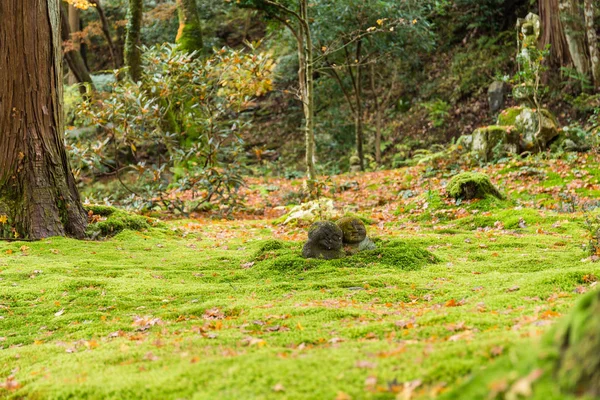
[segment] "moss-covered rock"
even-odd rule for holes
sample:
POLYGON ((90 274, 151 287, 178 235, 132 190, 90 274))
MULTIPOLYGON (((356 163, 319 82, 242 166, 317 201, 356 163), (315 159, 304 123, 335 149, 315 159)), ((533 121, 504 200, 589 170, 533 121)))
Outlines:
POLYGON ((100 236, 106 237, 113 236, 126 229, 137 231, 141 231, 149 229, 153 227, 161 227, 162 223, 155 219, 127 212, 113 207, 98 205, 84 206, 89 215, 88 235, 94 238, 100 236))
POLYGON ((488 176, 481 173, 467 172, 456 175, 452 178, 447 185, 446 190, 449 196, 456 199, 468 200, 477 198, 482 199, 491 196, 501 199, 504 197, 493 184, 488 176))
POLYGON ((516 118, 520 115, 524 108, 525 107, 514 107, 508 108, 502 111, 498 116, 497 121, 497 125, 502 126, 515 126, 516 122, 516 118))
POLYGON ((326 220, 339 218, 341 212, 336 209, 332 199, 320 198, 320 199, 307 202, 301 204, 293 207, 290 211, 273 222, 276 224, 294 225, 297 224, 307 224, 322 219, 326 220))
POLYGON ((558 124, 554 116, 547 109, 542 109, 540 113, 530 108, 524 108, 515 121, 515 127, 520 136, 520 152, 526 151, 535 152, 545 150, 548 146, 559 134, 558 124))
POLYGON ((479 159, 486 162, 497 160, 509 154, 517 153, 518 149, 518 137, 511 127, 494 125, 475 130, 472 135, 472 142, 471 146, 472 152, 476 154, 479 159))

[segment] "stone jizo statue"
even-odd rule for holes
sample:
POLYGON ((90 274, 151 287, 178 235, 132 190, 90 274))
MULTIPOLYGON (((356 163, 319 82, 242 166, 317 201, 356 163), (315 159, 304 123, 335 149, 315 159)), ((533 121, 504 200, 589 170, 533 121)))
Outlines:
POLYGON ((342 249, 343 245, 343 235, 342 231, 335 223, 328 221, 320 221, 314 223, 309 229, 308 236, 308 240, 305 244, 302 250, 302 256, 305 258, 315 258, 328 260, 333 259, 343 258, 345 254, 342 249))

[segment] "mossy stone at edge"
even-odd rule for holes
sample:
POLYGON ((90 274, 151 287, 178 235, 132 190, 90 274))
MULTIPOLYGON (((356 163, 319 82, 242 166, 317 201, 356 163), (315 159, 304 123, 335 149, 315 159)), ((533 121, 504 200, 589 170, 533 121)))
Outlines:
POLYGON ((489 196, 492 196, 501 199, 505 198, 492 183, 490 179, 487 175, 480 173, 466 172, 457 175, 452 178, 447 185, 446 190, 449 196, 456 199, 470 200, 473 199, 483 199, 489 196))

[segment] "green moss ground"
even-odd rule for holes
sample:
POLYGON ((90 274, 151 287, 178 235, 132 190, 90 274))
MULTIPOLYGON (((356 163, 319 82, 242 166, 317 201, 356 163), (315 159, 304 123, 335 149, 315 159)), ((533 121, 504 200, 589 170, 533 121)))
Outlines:
POLYGON ((299 257, 301 243, 275 241, 269 221, 221 222, 187 233, 187 222, 172 222, 183 234, 172 233, 167 229, 136 232, 125 230, 107 241, 85 242, 56 238, 34 243, 0 243, 0 384, 12 374, 20 389, 0 392, 2 397, 36 399, 216 399, 320 399, 394 399, 408 381, 422 380, 414 396, 425 399, 457 387, 469 379, 471 373, 489 365, 497 355, 536 341, 581 296, 573 291, 588 284, 589 275, 600 276, 600 264, 585 262, 581 244, 586 242, 582 215, 509 209, 490 211, 434 227, 415 225, 409 228, 393 219, 386 224, 386 236, 377 242, 381 249, 338 261, 306 261, 299 257), (521 216, 527 227, 518 227, 521 216), (233 233, 219 237, 220 231, 233 233))

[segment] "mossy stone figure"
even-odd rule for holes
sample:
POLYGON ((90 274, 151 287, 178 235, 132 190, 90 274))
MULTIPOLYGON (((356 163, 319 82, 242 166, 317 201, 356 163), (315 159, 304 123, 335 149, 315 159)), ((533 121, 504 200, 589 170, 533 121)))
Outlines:
POLYGON ((334 259, 343 258, 345 254, 342 249, 343 245, 343 235, 342 231, 335 223, 328 221, 320 221, 314 223, 309 229, 308 236, 308 240, 304 245, 302 251, 302 256, 305 258, 313 258, 329 260, 334 259))
POLYGON ((503 196, 493 184, 488 176, 482 173, 466 172, 454 176, 447 185, 446 190, 449 196, 456 199, 467 200, 476 199, 483 199, 489 196, 492 196, 503 200, 503 196))
POLYGON ((356 173, 361 172, 361 167, 360 158, 356 155, 352 155, 354 156, 351 156, 349 161, 350 165, 350 172, 352 173, 356 173))
POLYGON ((343 242, 345 251, 349 254, 354 254, 360 251, 367 250, 372 250, 377 249, 375 245, 367 236, 366 225, 359 219, 351 216, 347 216, 338 220, 336 223, 343 233, 343 242))

